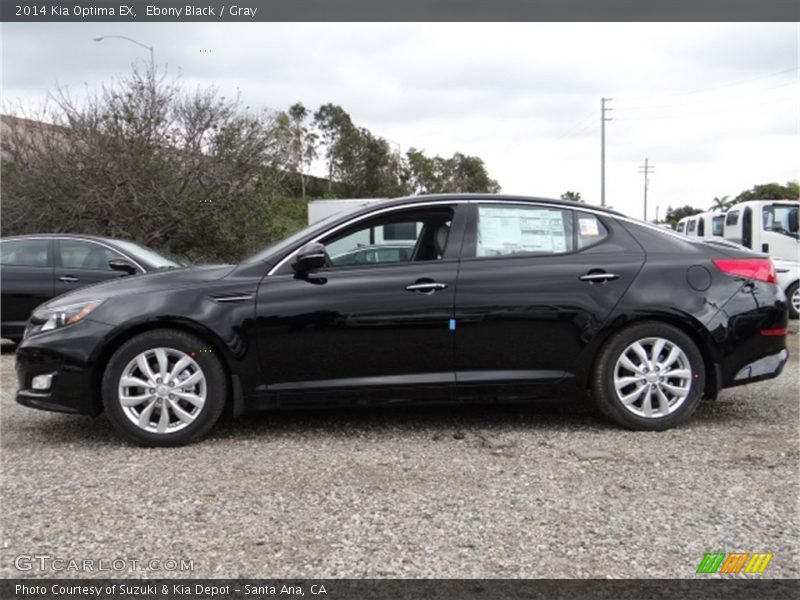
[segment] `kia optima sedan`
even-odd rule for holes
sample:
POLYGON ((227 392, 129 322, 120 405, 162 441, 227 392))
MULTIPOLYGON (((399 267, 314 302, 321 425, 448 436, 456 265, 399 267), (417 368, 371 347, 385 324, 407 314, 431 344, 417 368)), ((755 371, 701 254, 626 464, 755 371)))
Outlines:
POLYGON ((253 409, 342 405, 524 400, 588 394, 607 417, 625 428, 659 431, 686 422, 703 398, 713 398, 721 389, 777 376, 786 362, 787 303, 768 258, 696 241, 608 210, 566 201, 492 195, 444 195, 390 200, 323 220, 237 265, 197 267, 115 280, 65 294, 36 309, 17 350, 18 402, 31 407, 89 415, 105 412, 121 436, 148 446, 182 445, 207 433, 227 406, 234 416, 253 409), (396 231, 414 232, 416 239, 412 253, 376 253, 377 263, 337 265, 330 259, 366 245, 393 244, 396 231))

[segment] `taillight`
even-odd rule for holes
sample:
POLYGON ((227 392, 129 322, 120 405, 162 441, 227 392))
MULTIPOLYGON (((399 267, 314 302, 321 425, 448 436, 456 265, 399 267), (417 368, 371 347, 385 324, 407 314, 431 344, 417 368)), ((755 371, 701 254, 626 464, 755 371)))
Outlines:
POLYGON ((750 258, 746 259, 714 259, 713 262, 720 271, 729 275, 771 283, 777 283, 775 269, 773 263, 769 258, 750 258))

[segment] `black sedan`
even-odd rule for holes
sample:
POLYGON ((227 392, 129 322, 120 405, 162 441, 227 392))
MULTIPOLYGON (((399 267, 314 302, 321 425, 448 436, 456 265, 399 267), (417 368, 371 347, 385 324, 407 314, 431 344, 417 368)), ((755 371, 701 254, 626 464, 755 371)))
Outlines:
POLYGON ((9 237, 0 239, 0 272, 2 295, 2 312, 0 320, 0 337, 18 341, 22 338, 26 322, 36 306, 54 297, 86 285, 127 275, 185 266, 181 260, 164 256, 148 248, 128 241, 84 235, 47 234, 9 237))
POLYGON ((504 401, 589 393, 603 413, 622 426, 642 430, 662 430, 685 422, 703 398, 713 398, 720 389, 778 376, 786 360, 787 303, 768 258, 710 245, 596 207, 563 201, 489 195, 447 195, 391 200, 319 222, 237 265, 196 267, 104 283, 65 295, 36 309, 17 352, 18 402, 31 407, 91 415, 104 411, 122 436, 146 445, 180 445, 208 433, 227 404, 234 416, 251 409, 407 402, 504 401), (388 262, 337 266, 328 258, 385 239, 397 228, 417 233, 412 254, 387 253, 388 262))

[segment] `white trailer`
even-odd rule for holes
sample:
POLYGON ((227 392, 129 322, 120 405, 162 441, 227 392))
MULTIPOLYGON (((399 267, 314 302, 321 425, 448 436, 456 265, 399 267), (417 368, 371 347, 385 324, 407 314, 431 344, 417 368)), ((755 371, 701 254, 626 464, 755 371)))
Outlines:
POLYGON ((335 214, 342 212, 349 211, 385 200, 384 198, 370 198, 368 199, 344 199, 316 200, 308 202, 308 223, 309 225, 335 214))
POLYGON ((685 217, 678 222, 676 229, 678 232, 688 236, 704 239, 712 239, 716 237, 723 237, 724 229, 725 214, 718 212, 703 212, 689 217, 685 217))
POLYGON ((798 213, 800 202, 787 200, 754 200, 738 203, 727 211, 724 226, 724 238, 740 244, 757 252, 761 252, 772 257, 796 261, 800 260, 800 242, 798 238, 798 213))

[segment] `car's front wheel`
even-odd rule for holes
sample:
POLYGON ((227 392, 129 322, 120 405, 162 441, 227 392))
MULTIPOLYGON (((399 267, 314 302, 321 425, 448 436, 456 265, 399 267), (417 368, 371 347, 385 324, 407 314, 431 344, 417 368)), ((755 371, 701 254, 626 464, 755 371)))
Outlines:
POLYGON ((667 324, 655 322, 643 322, 624 329, 614 335, 602 349, 595 366, 591 384, 593 394, 599 410, 619 424, 635 430, 664 430, 675 426, 689 418, 696 408, 703 394, 705 382, 705 370, 702 357, 695 343, 682 331, 667 324))
POLYGON ((223 409, 226 396, 226 376, 221 362, 201 339, 184 332, 172 330, 156 330, 143 333, 130 339, 115 352, 106 367, 102 383, 103 404, 107 415, 116 429, 127 439, 146 446, 176 446, 186 444, 206 434, 217 421, 223 409))

